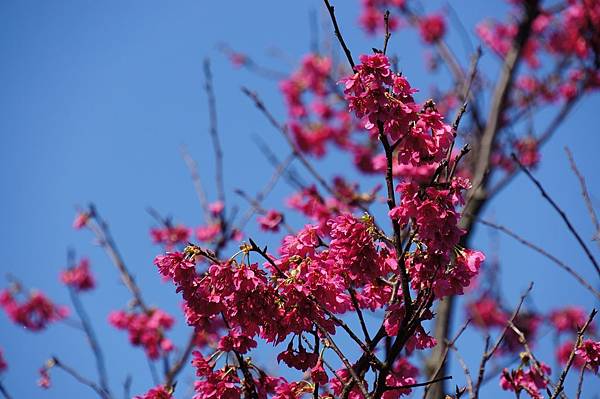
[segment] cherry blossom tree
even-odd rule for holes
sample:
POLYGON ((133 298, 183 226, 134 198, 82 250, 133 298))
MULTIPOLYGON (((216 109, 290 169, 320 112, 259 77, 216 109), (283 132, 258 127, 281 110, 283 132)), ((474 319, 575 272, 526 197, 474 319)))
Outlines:
MULTIPOLYGON (((277 79, 287 112, 284 119, 275 115, 255 90, 242 88, 249 102, 286 141, 290 155, 284 160, 264 149, 276 169, 269 183, 256 196, 237 190, 250 209, 240 217, 229 203, 223 180, 223 151, 220 141, 210 61, 203 63, 210 122, 209 137, 216 160, 214 186, 216 198, 209 199, 192 155, 183 153, 203 211, 204 223, 194 228, 149 210, 156 222, 149 235, 158 248, 152 272, 171 286, 174 297, 180 300, 190 334, 184 343, 169 338, 175 317, 152 305, 151 296, 136 281, 111 234, 108 224, 94 204, 79 209, 73 225, 106 251, 132 300, 110 314, 107 321, 153 364, 163 366, 155 385, 133 397, 145 399, 172 398, 349 398, 392 399, 404 396, 431 398, 484 398, 487 384, 499 385, 509 397, 556 398, 581 397, 586 378, 598 378, 600 348, 593 319, 597 311, 568 305, 545 314, 526 304, 535 284, 526 285, 521 298, 502 297, 493 276, 500 266, 472 237, 478 223, 515 239, 558 266, 551 271, 572 279, 595 300, 599 300, 598 282, 583 278, 578 270, 590 266, 600 278, 596 244, 583 237, 533 172, 541 161, 540 148, 554 136, 575 106, 600 88, 600 3, 596 0, 510 0, 510 14, 481 22, 474 28, 481 42, 468 61, 458 58, 445 39, 452 27, 445 9, 427 12, 414 0, 360 0, 359 28, 381 41, 378 48, 358 49, 346 41, 332 3, 326 0, 321 5, 335 48, 308 53, 295 69, 283 77, 228 46, 221 49, 237 67, 277 79), (551 205, 590 264, 572 266, 501 224, 483 218, 483 210, 518 174, 528 178, 535 200, 551 205), (389 46, 399 30, 414 29, 420 37, 431 69, 449 71, 451 85, 435 88, 428 96, 412 85, 389 46), (362 181, 340 169, 332 181, 324 176, 314 162, 336 151, 350 158, 362 181), (457 347, 466 329, 480 331, 485 342, 476 368, 469 367, 457 347), (277 183, 285 179, 295 190, 280 209, 264 209, 263 202, 277 183), (535 348, 542 326, 556 337, 556 359, 539 358, 535 348), (459 298, 467 293, 466 316, 458 330, 451 329, 459 298), (486 76, 478 67, 483 51, 499 65, 497 75, 486 76), (263 367, 254 355, 268 347, 279 368, 263 367), (244 229, 251 220, 258 224, 264 236, 249 236, 244 229), (565 392, 566 377, 577 373, 577 391, 565 392), (180 378, 184 369, 194 370, 195 378, 188 388, 180 378), (305 183, 295 175, 292 163, 304 169, 312 182, 305 183), (523 129, 536 117, 546 121, 542 130, 523 129), (305 220, 300 228, 287 222, 292 211, 305 220), (451 363, 459 364, 463 377, 450 374, 451 363), (277 235, 278 247, 266 246, 272 234, 277 235)), ((109 381, 103 349, 92 325, 98 321, 87 313, 80 297, 97 288, 92 263, 71 253, 60 278, 71 296, 72 308, 62 306, 13 277, 0 295, 0 304, 10 321, 38 334, 56 322, 69 322, 86 336, 98 376, 85 376, 55 355, 39 368, 41 388, 52 389, 51 374, 63 371, 104 399, 121 397, 109 381)), ((600 228, 586 183, 570 151, 566 151, 596 232, 600 228)), ((0 392, 9 399, 12 380, 0 380, 0 392)), ((11 365, 0 353, 0 373, 11 365)))

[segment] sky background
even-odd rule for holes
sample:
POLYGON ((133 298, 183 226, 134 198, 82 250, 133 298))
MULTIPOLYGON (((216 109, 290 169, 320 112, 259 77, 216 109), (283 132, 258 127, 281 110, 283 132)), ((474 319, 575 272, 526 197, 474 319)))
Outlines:
MULTIPOLYGON (((151 262, 161 249, 152 245, 147 231, 155 223, 145 210, 150 206, 190 226, 200 225, 203 217, 179 149, 184 144, 198 163, 210 197, 215 199, 213 156, 209 146, 207 105, 203 89, 202 62, 208 56, 212 62, 221 137, 225 153, 225 175, 228 203, 245 211, 246 203, 232 193, 236 187, 255 194, 268 182, 273 170, 255 144, 258 135, 283 157, 289 152, 284 142, 239 90, 242 85, 258 91, 275 115, 282 120, 286 112, 276 82, 233 67, 217 47, 221 42, 250 55, 259 63, 284 72, 292 70, 296 62, 311 48, 310 10, 323 20, 323 4, 316 0, 246 2, 180 1, 22 1, 0 2, 0 54, 0 114, 0 230, 1 288, 7 285, 4 274, 16 275, 28 287, 42 290, 58 303, 69 304, 68 292, 58 281, 59 270, 65 266, 68 247, 90 258, 99 288, 82 296, 106 354, 112 389, 119 396, 127 374, 133 376, 132 393, 141 394, 153 385, 143 351, 129 347, 127 333, 108 326, 108 312, 125 307, 131 296, 119 282, 116 270, 88 232, 72 230, 75 207, 93 201, 110 224, 116 240, 147 301, 179 316, 173 335, 176 342, 187 335, 179 310, 179 297, 159 277, 151 262)), ((81 333, 60 322, 40 334, 21 330, 0 314, 0 344, 10 368, 0 378, 15 398, 92 398, 95 394, 58 370, 52 370, 53 387, 46 392, 36 386, 37 370, 53 354, 88 377, 96 377, 91 354, 81 333)), ((598 201, 599 95, 594 95, 580 103, 549 145, 542 150, 542 166, 535 173, 598 255, 598 246, 588 241, 594 232, 562 147, 568 144, 587 180, 595 205, 598 201)), ((569 303, 589 309, 598 304, 572 278, 530 250, 503 236, 493 236, 486 227, 479 227, 472 245, 491 254, 492 242, 497 244, 502 265, 501 288, 513 305, 531 280, 535 280, 534 294, 527 305, 544 312, 569 303)), ((565 260, 597 287, 599 279, 560 219, 529 182, 521 176, 486 209, 486 217, 502 223, 565 260)), ((443 74, 431 75, 424 67, 420 40, 411 32, 403 31, 392 37, 389 51, 398 55, 401 68, 414 87, 429 88, 433 82, 444 83, 443 74)), ((366 37, 357 26, 358 0, 334 1, 343 32, 355 56, 381 45, 381 37, 366 37)), ((469 31, 485 15, 504 15, 504 3, 455 0, 452 5, 469 31)), ((475 369, 483 347, 478 331, 467 332, 457 345, 475 369)), ((349 169, 346 157, 334 154, 330 160, 317 163, 325 177, 349 169)), ((279 207, 292 189, 282 180, 265 203, 265 208, 279 207)), ((554 366, 551 339, 544 339, 534 352, 554 366)), ((600 390, 599 378, 588 376, 585 398, 600 390)), ((271 351, 263 351, 259 356, 268 369, 278 371, 271 351)), ((461 41, 454 35, 449 39, 466 65, 469 54, 463 50, 461 41)), ((494 71, 495 57, 485 52, 481 65, 484 72, 494 71)), ((318 30, 318 40, 332 40, 327 20, 318 30)), ((182 376, 177 397, 185 397, 190 370, 182 376)), ((492 381, 487 392, 499 397, 512 397, 509 393, 498 394, 497 381, 492 381)), ((464 379, 454 360, 452 374, 459 385, 464 379)), ((259 235, 265 243, 278 243, 278 237, 259 235)), ((249 235, 259 237, 255 223, 249 224, 249 235)), ((442 3, 434 1, 428 10, 437 9, 442 3)), ((464 313, 460 307, 456 319, 461 322, 464 313)), ((292 225, 300 227, 300 220, 291 218, 292 225)), ((543 120, 535 125, 538 131, 545 125, 543 120)))

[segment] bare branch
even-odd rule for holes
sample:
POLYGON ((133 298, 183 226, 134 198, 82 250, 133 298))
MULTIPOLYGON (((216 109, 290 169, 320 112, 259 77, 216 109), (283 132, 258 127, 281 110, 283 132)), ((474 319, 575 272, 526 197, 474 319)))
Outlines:
POLYGON ((111 399, 111 395, 105 391, 99 386, 94 382, 80 375, 76 370, 69 366, 63 363, 57 357, 53 357, 52 359, 54 366, 61 369, 71 376, 80 383, 89 387, 97 393, 101 398, 106 399, 111 399))
POLYGON ((598 299, 600 299, 600 293, 592 286, 570 266, 559 259, 542 248, 534 244, 522 237, 518 235, 506 227, 489 221, 477 218, 476 221, 484 225, 500 231, 504 233, 537 252, 553 262, 575 278, 579 283, 587 289, 598 299))
POLYGON ((489 335, 486 339, 485 349, 480 362, 478 378, 474 388, 474 397, 479 398, 479 393, 484 377, 486 365, 500 346, 508 330, 511 323, 513 323, 518 314, 525 299, 531 291, 533 287, 533 282, 531 282, 526 291, 522 294, 519 302, 512 315, 491 349, 489 349, 489 342, 490 344, 489 335))
MULTIPOLYGON (((565 151, 569 160, 571 168, 577 177, 581 188, 581 193, 585 203, 593 225, 595 230, 594 237, 593 239, 598 240, 600 237, 600 223, 597 216, 593 206, 589 192, 584 177, 577 167, 573 156, 571 152, 568 147, 565 147, 565 151)), ((597 242, 600 244, 600 241, 597 242)))
POLYGON ((563 220, 567 226, 569 230, 576 239, 592 263, 599 276, 600 274, 600 268, 596 260, 589 249, 580 236, 577 232, 565 213, 548 194, 540 183, 518 159, 515 154, 511 154, 513 159, 525 173, 530 180, 534 183, 539 190, 541 194, 550 204, 553 207, 563 220))

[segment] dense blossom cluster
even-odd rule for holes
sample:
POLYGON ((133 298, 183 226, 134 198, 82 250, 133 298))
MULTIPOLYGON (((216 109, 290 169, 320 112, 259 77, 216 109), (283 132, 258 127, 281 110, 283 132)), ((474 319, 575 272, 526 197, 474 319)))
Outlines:
POLYGON ((74 266, 63 271, 60 276, 62 283, 73 288, 75 291, 85 291, 93 289, 95 286, 95 280, 91 272, 88 258, 82 258, 77 265, 74 266))
POLYGON ((356 66, 356 73, 342 80, 345 87, 344 92, 350 108, 363 122, 365 128, 375 134, 382 133, 388 136, 394 141, 401 140, 398 149, 398 159, 401 164, 409 164, 415 166, 441 161, 452 141, 451 127, 443 122, 443 118, 437 111, 431 101, 420 106, 415 102, 412 95, 416 92, 404 77, 391 71, 389 60, 384 54, 377 53, 372 55, 364 55, 360 58, 361 64, 356 66))
POLYGON ((109 317, 109 322, 116 328, 128 331, 130 341, 133 346, 142 346, 150 359, 156 359, 162 354, 173 350, 173 344, 169 339, 165 337, 165 332, 171 328, 174 322, 173 318, 159 309, 152 309, 147 312, 134 312, 116 311, 111 313, 109 317))
POLYGON ((15 294, 9 290, 3 290, 0 294, 0 305, 13 322, 22 326, 31 331, 36 331, 43 330, 50 323, 64 319, 69 313, 68 308, 56 305, 47 298, 43 293, 35 291, 29 294, 24 300, 20 302, 15 298, 15 294))

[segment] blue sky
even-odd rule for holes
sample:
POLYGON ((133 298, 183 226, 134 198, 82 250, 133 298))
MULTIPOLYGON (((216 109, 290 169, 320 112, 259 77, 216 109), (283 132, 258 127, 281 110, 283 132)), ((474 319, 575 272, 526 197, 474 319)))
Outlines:
MULTIPOLYGON (((259 63, 287 72, 310 47, 310 9, 322 14, 322 3, 318 0, 241 2, 161 1, 23 1, 0 2, 1 93, 0 98, 0 182, 4 193, 0 198, 1 273, 17 275, 28 287, 38 287, 60 303, 68 303, 67 291, 58 283, 58 271, 65 266, 67 247, 90 258, 100 288, 83 297, 105 349, 113 391, 118 392, 128 372, 133 376, 132 393, 141 393, 152 385, 144 354, 128 345, 126 334, 109 326, 106 320, 110 310, 123 308, 130 298, 110 263, 88 234, 71 229, 75 206, 94 201, 110 225, 127 262, 151 302, 176 314, 179 302, 171 287, 162 283, 151 262, 160 249, 151 244, 147 231, 154 223, 145 210, 149 205, 189 225, 201 223, 201 211, 179 150, 184 144, 197 161, 205 182, 213 181, 213 157, 209 145, 206 99, 203 92, 202 61, 206 56, 212 60, 221 135, 225 152, 225 179, 229 199, 244 211, 246 204, 231 193, 238 187, 255 194, 269 179, 273 169, 256 148, 254 136, 261 136, 278 154, 288 154, 286 145, 239 90, 242 85, 257 90, 280 120, 286 114, 275 82, 232 67, 216 47, 223 42, 252 56, 259 63)), ((53 372, 53 388, 44 392, 35 385, 37 370, 50 355, 56 355, 88 376, 96 375, 84 337, 64 324, 54 325, 41 335, 19 330, 2 314, 0 318, 0 345, 10 366, 2 380, 16 398, 93 397, 91 392, 57 370, 53 372)), ((581 103, 542 154, 543 166, 535 173, 571 218, 585 239, 592 237, 592 228, 562 147, 569 145, 597 203, 600 180, 598 173, 598 94, 581 103)), ((597 286, 597 275, 563 224, 528 181, 521 176, 488 207, 486 216, 512 228, 573 266, 597 286)), ((536 280, 532 304, 542 312, 571 302, 590 308, 596 304, 572 279, 543 258, 501 235, 498 241, 502 263, 502 290, 515 302, 530 280, 536 280)), ((424 70, 418 37, 404 31, 391 39, 390 51, 398 54, 401 67, 414 86, 425 88, 444 78, 424 70)), ((381 38, 368 38, 356 26, 358 1, 334 1, 343 31, 355 56, 381 44, 381 38)), ((452 2, 467 28, 486 15, 500 15, 506 8, 500 1, 487 2, 482 10, 465 0, 452 2)), ((458 345, 475 368, 482 346, 477 333, 467 333, 458 345)), ((266 201, 266 207, 278 207, 291 189, 282 181, 266 201)), ((349 161, 336 155, 333 160, 317 163, 324 175, 331 176, 349 161)), ((484 250, 490 248, 489 230, 479 227, 473 245, 484 250)), ((485 53, 481 64, 485 72, 494 69, 494 57, 485 53)), ((551 342, 541 342, 540 357, 551 360, 551 342)), ((468 57, 455 36, 450 39, 465 61, 468 57)), ((588 393, 600 390, 600 383, 589 378, 588 393)), ((331 37, 327 20, 318 37, 331 37)), ((181 317, 174 337, 184 337, 181 317)), ((462 381, 461 369, 455 368, 456 383, 462 381)), ((253 224, 249 233, 257 235, 253 224)), ((599 247, 590 243, 597 255, 599 247)), ((266 360, 276 370, 276 363, 266 360)))

